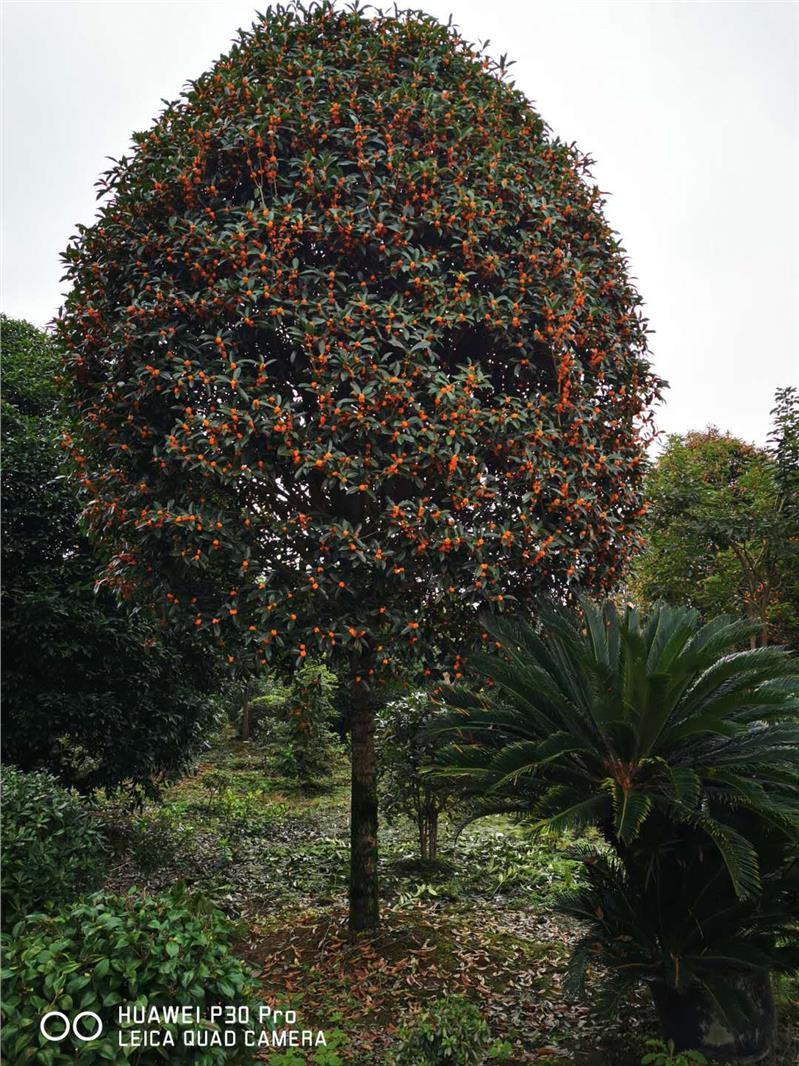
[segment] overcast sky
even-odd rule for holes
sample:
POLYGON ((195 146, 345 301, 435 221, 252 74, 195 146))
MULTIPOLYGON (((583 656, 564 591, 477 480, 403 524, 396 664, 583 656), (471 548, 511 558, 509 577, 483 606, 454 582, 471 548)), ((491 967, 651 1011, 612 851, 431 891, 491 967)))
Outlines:
MULTIPOLYGON (((515 58, 514 78, 556 133, 592 156, 598 185, 609 193, 607 215, 622 237, 647 308, 655 368, 672 384, 657 422, 665 432, 679 432, 713 423, 758 443, 765 440, 774 389, 799 380, 799 5, 792 3, 625 3, 516 0, 408 0, 446 20, 450 12, 468 39, 491 41, 490 52, 515 58)), ((145 129, 162 105, 225 51, 238 26, 251 23, 257 5, 237 0, 115 0, 47 2, 4 0, 3 311, 44 327, 61 304, 60 256, 77 222, 90 223, 95 209, 94 182, 111 157, 127 150, 131 131, 145 129)))

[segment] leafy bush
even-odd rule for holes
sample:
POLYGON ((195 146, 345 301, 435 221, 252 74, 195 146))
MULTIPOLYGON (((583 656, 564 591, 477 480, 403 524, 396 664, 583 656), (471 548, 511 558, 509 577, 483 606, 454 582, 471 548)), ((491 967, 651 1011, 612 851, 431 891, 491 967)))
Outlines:
MULTIPOLYGON (((130 1056, 138 1063, 162 1061, 160 1053, 119 1047, 117 1006, 135 1002, 149 1007, 183 1003, 203 1008, 216 1003, 244 1004, 255 994, 254 980, 244 964, 230 951, 239 928, 204 900, 179 887, 161 896, 99 894, 48 915, 33 915, 6 934, 4 955, 3 1052, 8 1062, 58 1066, 74 1062, 77 1047, 86 1047, 80 1061, 126 1061, 130 1056), (86 1045, 72 1044, 72 1036, 59 1044, 47 1043, 39 1031, 39 1019, 45 1011, 94 1010, 104 1022, 104 1035, 86 1045)), ((251 1061, 251 1055, 240 1040, 236 1048, 183 1048, 176 1025, 165 1024, 162 1028, 175 1034, 175 1046, 166 1048, 168 1061, 206 1066, 251 1061)))
POLYGON ((453 995, 434 1002, 410 1023, 399 1030, 397 1047, 389 1055, 390 1066, 479 1066, 488 1061, 504 1061, 510 1051, 509 1045, 492 1040, 488 1026, 477 1008, 462 997, 453 995))
POLYGON ((226 788, 215 794, 208 806, 209 813, 220 820, 220 828, 229 833, 263 835, 266 831, 286 816, 289 809, 287 805, 267 800, 267 793, 262 789, 249 793, 243 793, 233 788, 226 788))
POLYGON ((157 806, 153 808, 146 808, 136 813, 111 809, 103 812, 103 825, 117 853, 122 853, 131 859, 142 873, 147 876, 180 860, 186 864, 195 843, 195 829, 166 807, 157 806))
POLYGON ((142 814, 132 820, 130 836, 130 853, 140 870, 146 874, 153 872, 173 862, 184 853, 193 836, 191 828, 180 823, 160 809, 150 815, 142 814))
POLYGON ((275 685, 270 694, 252 700, 251 706, 257 711, 266 708, 269 713, 267 736, 272 745, 274 767, 281 775, 306 789, 314 788, 330 775, 333 765, 341 750, 340 740, 329 726, 337 715, 333 700, 338 684, 336 676, 322 664, 309 663, 297 669, 290 686, 275 685))
POLYGON ((103 876, 106 846, 103 836, 90 813, 76 795, 60 786, 53 776, 44 772, 25 773, 7 765, 0 772, 3 829, 1 846, 4 926, 12 925, 33 910, 38 910, 47 904, 68 901, 98 886, 103 876))

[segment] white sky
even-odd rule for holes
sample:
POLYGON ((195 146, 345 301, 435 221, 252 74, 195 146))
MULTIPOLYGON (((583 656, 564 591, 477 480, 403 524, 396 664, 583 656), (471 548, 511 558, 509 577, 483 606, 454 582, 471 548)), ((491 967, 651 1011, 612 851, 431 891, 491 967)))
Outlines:
MULTIPOLYGON (((654 333, 651 342, 656 370, 672 384, 658 420, 663 431, 679 432, 713 423, 753 441, 764 442, 774 388, 799 381, 799 6, 793 3, 622 3, 537 0, 407 0, 445 19, 451 12, 468 40, 491 40, 490 52, 515 59, 514 77, 556 133, 596 159, 594 174, 601 188, 611 193, 606 213, 628 251, 654 333)), ((256 4, 239 0, 100 0, 96 2, 5 0, 3 7, 3 311, 42 326, 55 314, 63 293, 59 256, 78 222, 90 223, 95 210, 94 183, 107 162, 127 150, 131 131, 146 128, 161 106, 224 51, 239 26, 251 23, 256 4)))

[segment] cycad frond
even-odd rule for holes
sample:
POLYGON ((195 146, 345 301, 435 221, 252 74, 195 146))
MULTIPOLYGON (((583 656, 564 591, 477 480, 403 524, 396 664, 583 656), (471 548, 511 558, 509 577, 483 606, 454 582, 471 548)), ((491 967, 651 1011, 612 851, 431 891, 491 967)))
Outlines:
POLYGON ((701 813, 695 813, 692 819, 695 825, 706 833, 716 846, 730 877, 734 890, 740 899, 755 895, 760 889, 760 876, 757 852, 749 840, 732 828, 711 817, 701 813))
MULTIPOLYGON (((743 809, 771 832, 777 826, 786 834, 799 802, 799 665, 782 648, 742 648, 752 630, 750 624, 724 617, 702 624, 694 611, 660 605, 647 615, 583 600, 581 614, 562 606, 543 606, 534 625, 495 619, 485 626, 499 647, 494 654, 482 653, 473 660, 477 670, 494 684, 475 695, 444 695, 452 710, 433 724, 435 732, 485 749, 482 760, 470 749, 463 776, 472 792, 480 784, 498 800, 501 793, 519 809, 524 800, 541 825, 566 825, 590 812, 608 820, 620 851, 631 846, 645 830, 653 810, 694 832, 699 826, 719 856, 738 894, 745 896, 758 890, 757 856, 734 827, 743 809), (563 807, 556 809, 552 786, 564 786, 563 807), (757 786, 746 790, 740 781, 748 776, 757 786)), ((449 750, 443 770, 451 776, 457 769, 457 749, 449 750)))

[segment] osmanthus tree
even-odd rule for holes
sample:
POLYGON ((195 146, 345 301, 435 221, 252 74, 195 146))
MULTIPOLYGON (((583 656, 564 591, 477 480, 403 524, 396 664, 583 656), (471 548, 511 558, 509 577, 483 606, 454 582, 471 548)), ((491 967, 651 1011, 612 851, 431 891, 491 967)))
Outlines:
POLYGON ((80 230, 64 257, 72 288, 59 327, 71 354, 72 393, 86 433, 74 444, 93 528, 116 549, 106 580, 146 589, 167 614, 224 643, 231 660, 278 665, 326 658, 351 688, 352 800, 351 925, 359 930, 377 922, 374 710, 382 682, 404 666, 460 672, 480 607, 498 609, 543 587, 609 587, 623 564, 641 508, 642 441, 659 383, 650 371, 639 298, 627 279, 624 255, 602 215, 600 193, 587 179, 587 160, 555 138, 503 70, 427 14, 342 11, 324 4, 272 9, 157 119, 101 181, 103 204, 95 224, 80 230))

